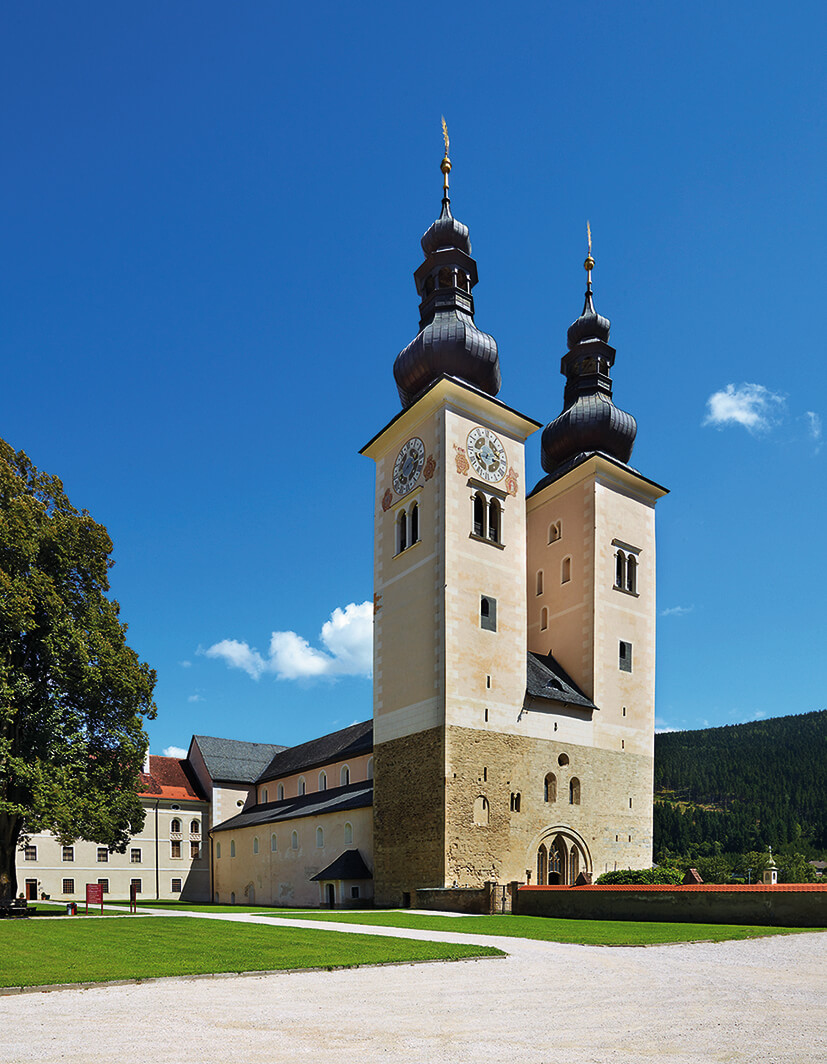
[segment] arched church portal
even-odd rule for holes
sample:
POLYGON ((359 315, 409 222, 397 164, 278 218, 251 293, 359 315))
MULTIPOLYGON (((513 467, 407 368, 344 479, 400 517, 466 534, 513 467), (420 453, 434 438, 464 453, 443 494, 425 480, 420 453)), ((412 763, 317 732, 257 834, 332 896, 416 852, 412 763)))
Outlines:
POLYGON ((577 833, 567 828, 553 828, 544 834, 535 850, 532 862, 536 866, 537 885, 574 885, 580 872, 590 873, 591 869, 591 858, 585 842, 577 833))

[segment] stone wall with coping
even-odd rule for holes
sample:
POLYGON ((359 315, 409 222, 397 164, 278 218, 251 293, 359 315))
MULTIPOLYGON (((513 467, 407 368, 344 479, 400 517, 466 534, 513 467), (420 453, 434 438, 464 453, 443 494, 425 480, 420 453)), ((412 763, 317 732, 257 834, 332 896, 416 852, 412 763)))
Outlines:
POLYGON ((624 885, 568 887, 548 886, 523 886, 517 892, 514 911, 520 914, 571 919, 633 920, 799 927, 827 927, 827 884, 799 884, 740 886, 706 884, 669 887, 624 885))

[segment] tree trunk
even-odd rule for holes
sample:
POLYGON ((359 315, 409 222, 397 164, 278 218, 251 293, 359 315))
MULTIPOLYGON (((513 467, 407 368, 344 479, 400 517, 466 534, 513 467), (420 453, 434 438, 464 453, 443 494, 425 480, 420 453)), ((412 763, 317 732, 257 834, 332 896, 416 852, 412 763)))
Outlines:
POLYGON ((22 817, 0 812, 0 905, 8 905, 17 895, 17 879, 16 866, 17 848, 22 826, 22 817))

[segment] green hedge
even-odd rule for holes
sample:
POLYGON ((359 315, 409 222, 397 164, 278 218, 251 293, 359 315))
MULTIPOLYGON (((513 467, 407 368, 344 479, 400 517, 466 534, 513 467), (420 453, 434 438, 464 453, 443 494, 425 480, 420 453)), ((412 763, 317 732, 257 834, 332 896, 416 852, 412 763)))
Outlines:
POLYGON ((599 876, 595 882, 599 885, 677 885, 682 882, 684 873, 680 869, 674 868, 659 868, 645 869, 623 869, 605 873, 599 876))

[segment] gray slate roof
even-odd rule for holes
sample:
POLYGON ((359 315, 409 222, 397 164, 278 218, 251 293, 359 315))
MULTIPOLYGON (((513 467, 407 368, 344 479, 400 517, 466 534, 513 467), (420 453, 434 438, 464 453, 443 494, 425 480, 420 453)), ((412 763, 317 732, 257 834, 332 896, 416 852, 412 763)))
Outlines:
POLYGON ((373 746, 373 721, 369 720, 329 734, 294 747, 284 748, 273 757, 257 778, 257 782, 266 782, 336 760, 342 760, 371 751, 373 746))
POLYGON ((538 655, 528 651, 527 674, 527 697, 544 699, 593 710, 597 708, 578 687, 552 655, 538 655))
POLYGON ((310 881, 335 880, 360 880, 373 879, 372 874, 366 865, 359 850, 354 848, 343 852, 340 856, 324 869, 312 877, 310 881))
POLYGON ((259 825, 272 824, 299 818, 368 807, 373 804, 373 781, 369 780, 345 786, 254 806, 221 823, 213 828, 211 832, 221 832, 259 825))
POLYGON ((263 769, 278 753, 288 748, 282 745, 249 742, 196 735, 192 740, 197 743, 211 777, 215 781, 253 783, 263 769))

